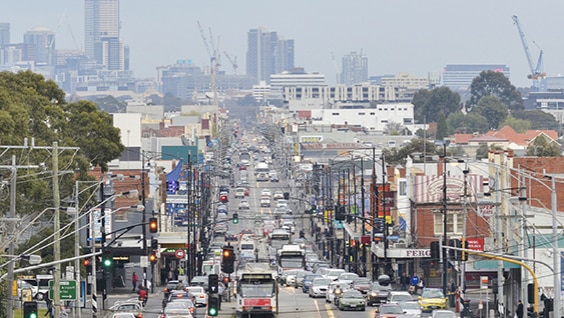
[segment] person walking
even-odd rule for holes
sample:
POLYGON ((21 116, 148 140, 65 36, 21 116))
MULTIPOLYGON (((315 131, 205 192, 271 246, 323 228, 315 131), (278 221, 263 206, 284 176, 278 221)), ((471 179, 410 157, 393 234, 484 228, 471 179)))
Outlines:
POLYGON ((218 310, 221 310, 221 306, 223 295, 224 290, 224 286, 222 282, 221 281, 218 285, 218 310))
POLYGON ((407 276, 405 272, 403 272, 401 277, 400 278, 401 290, 403 291, 407 291, 407 286, 409 282, 409 278, 407 276))
POLYGON ((139 279, 136 273, 134 272, 133 271, 132 278, 132 286, 133 284, 132 292, 135 292, 136 288, 137 288, 137 284, 139 279))
POLYGON ((520 301, 519 299, 518 304, 516 311, 517 318, 523 318, 524 312, 524 306, 521 300, 520 301))

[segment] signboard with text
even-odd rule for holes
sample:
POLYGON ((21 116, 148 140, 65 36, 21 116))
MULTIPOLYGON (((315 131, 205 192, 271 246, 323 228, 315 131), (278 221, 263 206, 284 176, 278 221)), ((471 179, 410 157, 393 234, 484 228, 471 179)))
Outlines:
POLYGON ((468 243, 468 249, 476 251, 484 252, 484 238, 466 238, 466 240, 468 243))
MULTIPOLYGON (((77 300, 77 282, 74 280, 61 280, 60 283, 59 289, 60 299, 63 300, 77 300)), ((50 299, 54 299, 54 289, 53 284, 54 286, 54 282, 53 280, 49 280, 49 297, 50 299)))

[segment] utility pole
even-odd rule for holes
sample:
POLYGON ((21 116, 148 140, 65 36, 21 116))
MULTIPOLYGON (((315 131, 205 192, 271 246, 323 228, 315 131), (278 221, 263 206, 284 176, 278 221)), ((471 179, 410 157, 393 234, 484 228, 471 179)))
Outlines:
MULTIPOLYGON (((58 172, 59 174, 58 165, 59 165, 58 158, 58 143, 53 141, 52 148, 52 175, 52 182, 54 209, 54 261, 61 260, 60 237, 60 198, 58 172)), ((60 284, 61 266, 59 262, 55 266, 55 270, 53 282, 53 301, 52 305, 55 306, 55 317, 60 317, 60 311, 61 307, 59 290, 60 284)), ((75 245, 79 244, 75 241, 75 245)))
MULTIPOLYGON (((147 246, 146 219, 146 211, 145 180, 145 157, 144 150, 142 150, 141 155, 142 159, 141 180, 142 186, 141 184, 142 190, 142 203, 143 207, 142 216, 142 224, 143 222, 142 231, 143 242, 142 244, 143 252, 143 256, 148 256, 147 246)), ((143 270, 143 286, 147 289, 147 267, 144 263, 143 270)))
MULTIPOLYGON (((446 146, 446 142, 444 142, 443 147, 443 194, 442 202, 443 214, 443 242, 441 246, 448 246, 447 229, 447 213, 448 215, 447 206, 447 183, 446 146)), ((448 254, 446 249, 441 248, 441 252, 443 265, 442 282, 443 295, 447 295, 447 290, 448 268, 448 254)))
POLYGON ((383 224, 383 228, 384 234, 383 232, 384 244, 384 272, 387 276, 389 272, 389 264, 387 252, 388 250, 388 238, 387 240, 388 232, 387 216, 386 209, 386 174, 387 174, 386 170, 385 159, 384 154, 382 154, 382 192, 381 196, 383 215, 384 215, 383 224))
MULTIPOLYGON (((462 242, 467 241, 467 215, 468 193, 468 183, 467 179, 469 170, 467 166, 463 171, 464 178, 463 199, 463 227, 462 232, 463 230, 462 242)), ((466 290, 466 282, 465 278, 466 268, 466 261, 462 260, 461 263, 461 275, 459 287, 460 285, 463 292, 466 290)), ((465 248, 464 242, 462 247, 465 248)), ((458 253, 462 253, 460 250, 458 253)))

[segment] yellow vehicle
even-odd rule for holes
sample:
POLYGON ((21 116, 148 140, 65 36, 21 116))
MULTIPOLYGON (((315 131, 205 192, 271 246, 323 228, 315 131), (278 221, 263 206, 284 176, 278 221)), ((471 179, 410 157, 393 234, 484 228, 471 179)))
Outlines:
POLYGON ((432 288, 424 288, 422 292, 421 296, 418 297, 419 304, 423 312, 430 312, 436 309, 447 309, 447 299, 443 293, 440 289, 432 288))

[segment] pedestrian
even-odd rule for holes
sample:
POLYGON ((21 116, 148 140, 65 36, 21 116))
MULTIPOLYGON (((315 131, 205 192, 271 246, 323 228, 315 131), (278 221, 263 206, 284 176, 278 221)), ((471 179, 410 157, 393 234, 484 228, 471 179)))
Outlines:
POLYGON ((168 280, 166 281, 170 281, 174 279, 174 271, 171 269, 169 269, 168 274, 168 280))
POLYGON ((136 273, 134 272, 133 271, 132 278, 132 286, 133 284, 132 292, 135 292, 137 285, 139 279, 136 273))
POLYGON ((223 283, 220 282, 218 285, 218 310, 221 310, 221 306, 223 295, 224 290, 224 286, 223 283))
POLYGON ((403 272, 401 277, 400 278, 401 290, 403 291, 407 291, 407 286, 409 282, 409 280, 405 272, 403 272))
POLYGON ((523 318, 524 312, 524 308, 523 304, 521 300, 520 301, 519 299, 518 304, 516 311, 516 314, 517 318, 523 318))
POLYGON ((419 283, 420 280, 416 273, 410 278, 409 284, 410 284, 409 288, 409 292, 413 294, 417 292, 417 287, 419 283))
POLYGON ((53 318, 55 314, 55 312, 53 302, 49 297, 47 297, 45 298, 47 310, 44 315, 45 316, 49 315, 50 318, 53 318))

